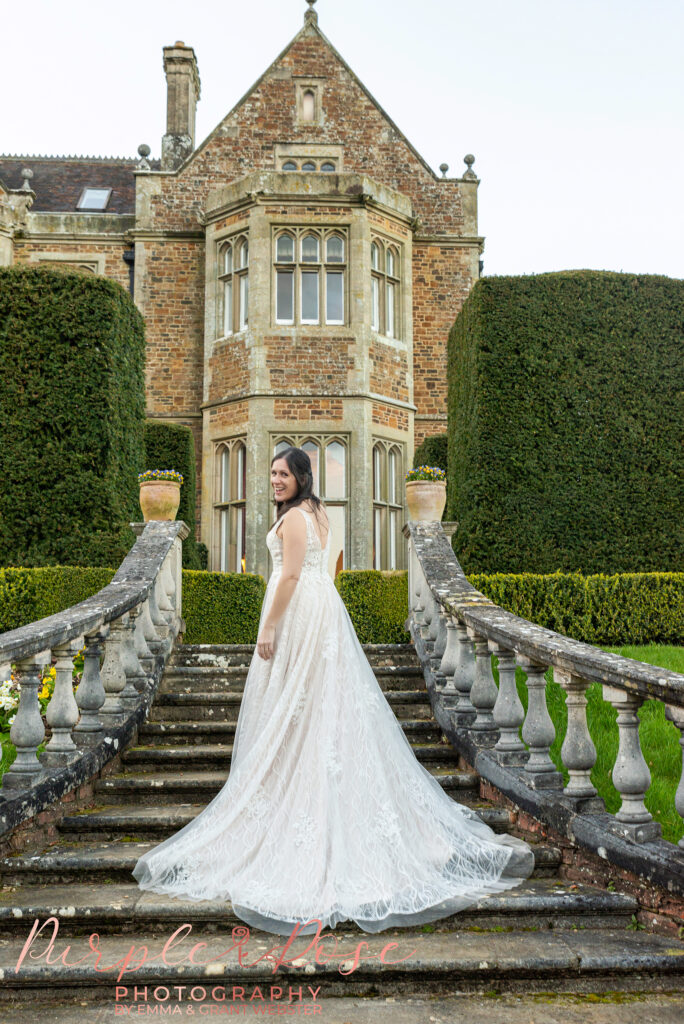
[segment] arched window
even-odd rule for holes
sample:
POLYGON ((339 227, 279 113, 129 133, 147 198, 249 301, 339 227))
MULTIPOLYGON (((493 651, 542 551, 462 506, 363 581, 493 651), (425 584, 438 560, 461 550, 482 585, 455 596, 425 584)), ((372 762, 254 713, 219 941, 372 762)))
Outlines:
POLYGON ((321 164, 320 170, 323 172, 335 172, 335 164, 326 161, 321 164))
POLYGON ((312 89, 306 89, 302 95, 302 120, 309 121, 314 121, 315 117, 315 95, 312 89))
POLYGON ((215 453, 216 477, 216 498, 214 504, 214 557, 213 562, 221 572, 245 572, 246 484, 246 439, 239 438, 221 442, 217 447, 215 453))
POLYGON ((373 445, 372 456, 373 480, 373 568, 391 570, 403 568, 405 560, 402 528, 403 522, 402 485, 402 454, 400 446, 386 441, 378 441, 373 445))
POLYGON ((219 298, 220 318, 218 330, 218 337, 226 337, 245 328, 248 322, 248 268, 249 258, 248 239, 242 235, 220 244, 218 264, 219 278, 219 298))
POLYGON ((290 160, 283 163, 282 168, 283 171, 297 171, 297 164, 293 161, 290 160))
POLYGON ((330 572, 333 576, 346 567, 349 506, 347 457, 348 441, 343 437, 327 435, 291 435, 274 441, 273 452, 277 455, 290 445, 301 447, 309 456, 312 467, 314 493, 324 501, 330 522, 331 534, 330 556, 328 566, 330 572))
POLYGON ((339 230, 312 229, 307 227, 293 227, 285 232, 281 230, 275 235, 274 260, 275 282, 274 290, 275 320, 277 324, 345 324, 346 268, 346 236, 339 230))
POLYGON ((316 164, 311 161, 307 161, 302 164, 301 171, 316 171, 316 164))
POLYGON ((379 333, 391 338, 400 338, 400 252, 396 245, 376 239, 371 242, 371 327, 379 333))

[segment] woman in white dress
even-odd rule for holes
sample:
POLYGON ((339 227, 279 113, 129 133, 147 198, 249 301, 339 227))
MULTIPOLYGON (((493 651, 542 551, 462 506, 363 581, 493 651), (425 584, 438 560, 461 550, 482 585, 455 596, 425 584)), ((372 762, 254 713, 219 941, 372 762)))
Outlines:
POLYGON ((221 790, 194 820, 139 858, 132 873, 142 889, 190 900, 229 899, 236 915, 250 926, 278 934, 309 934, 349 919, 367 932, 426 923, 450 915, 487 895, 517 886, 534 869, 534 855, 522 840, 496 835, 474 812, 454 801, 418 760, 380 688, 328 570, 330 528, 323 503, 314 495, 310 459, 304 450, 291 447, 272 459, 271 480, 278 516, 266 539, 273 563, 261 611, 256 648, 247 675, 236 727, 229 777, 221 790))

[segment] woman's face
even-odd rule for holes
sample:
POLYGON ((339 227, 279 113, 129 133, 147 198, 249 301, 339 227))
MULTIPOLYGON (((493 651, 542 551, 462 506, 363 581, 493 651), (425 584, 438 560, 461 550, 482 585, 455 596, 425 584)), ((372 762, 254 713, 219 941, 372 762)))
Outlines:
POLYGON ((286 459, 282 458, 274 461, 271 467, 271 482, 275 497, 278 502, 288 501, 295 497, 298 491, 296 479, 289 469, 286 459))

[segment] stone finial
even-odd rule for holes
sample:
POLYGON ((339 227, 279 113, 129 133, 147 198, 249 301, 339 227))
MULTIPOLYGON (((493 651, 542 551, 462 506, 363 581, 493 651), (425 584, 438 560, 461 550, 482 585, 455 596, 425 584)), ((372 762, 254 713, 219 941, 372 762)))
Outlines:
POLYGON ((317 24, 318 19, 317 14, 314 9, 314 6, 317 0, 307 0, 308 8, 305 13, 304 18, 305 24, 317 24))
POLYGON ((137 151, 140 158, 136 166, 138 170, 150 170, 151 168, 148 158, 151 152, 150 146, 146 144, 140 144, 137 151))
POLYGON ((439 168, 442 174, 442 177, 446 177, 446 175, 449 169, 449 165, 447 163, 444 163, 440 164, 439 168))
POLYGON ((23 179, 22 190, 25 191, 32 191, 30 182, 33 177, 34 173, 30 168, 22 168, 21 172, 21 176, 24 180, 23 179))
POLYGON ((471 154, 466 154, 463 159, 467 166, 466 172, 464 172, 463 177, 465 179, 476 180, 477 176, 472 169, 472 165, 474 164, 475 160, 475 156, 471 154))

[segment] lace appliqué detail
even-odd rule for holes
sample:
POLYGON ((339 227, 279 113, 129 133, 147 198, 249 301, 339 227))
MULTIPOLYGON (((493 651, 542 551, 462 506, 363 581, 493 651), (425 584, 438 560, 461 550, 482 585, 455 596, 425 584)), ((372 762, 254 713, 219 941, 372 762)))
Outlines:
POLYGON ((321 651, 323 660, 330 661, 336 661, 339 653, 339 643, 337 633, 332 633, 327 636, 323 643, 321 651))
POLYGON ((327 772, 333 777, 337 777, 341 776, 343 768, 341 761, 332 747, 329 747, 326 754, 325 763, 327 772))
POLYGON ((314 820, 305 812, 301 812, 294 821, 293 830, 295 836, 294 843, 298 847, 310 848, 315 842, 315 836, 316 828, 314 820))
POLYGON ((259 786, 252 800, 247 807, 247 812, 248 816, 252 821, 257 822, 261 821, 268 813, 271 808, 271 803, 264 791, 262 786, 259 786))
POLYGON ((294 724, 300 719, 306 700, 306 693, 303 686, 300 691, 291 714, 291 720, 294 724))
POLYGON ((378 833, 385 838, 389 840, 398 839, 400 835, 399 822, 397 814, 389 808, 383 808, 376 817, 375 822, 375 826, 378 833))

